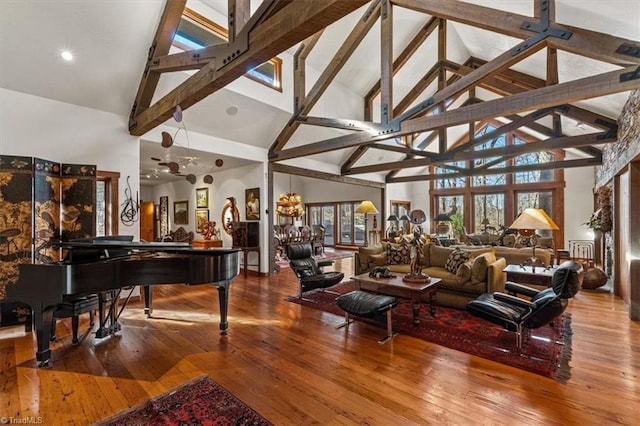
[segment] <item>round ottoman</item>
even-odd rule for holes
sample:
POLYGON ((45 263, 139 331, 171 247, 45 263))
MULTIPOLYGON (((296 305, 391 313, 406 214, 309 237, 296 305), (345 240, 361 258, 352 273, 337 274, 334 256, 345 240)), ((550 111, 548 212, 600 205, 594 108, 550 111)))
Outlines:
POLYGON ((591 267, 584 272, 583 278, 582 289, 595 289, 600 287, 606 284, 608 280, 608 276, 606 274, 601 268, 591 267))

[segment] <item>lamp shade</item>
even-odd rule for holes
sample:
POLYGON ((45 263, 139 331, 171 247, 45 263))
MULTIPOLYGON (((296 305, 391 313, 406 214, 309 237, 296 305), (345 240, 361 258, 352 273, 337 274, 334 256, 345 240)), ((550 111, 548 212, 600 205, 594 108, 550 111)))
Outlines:
POLYGON ((357 213, 372 214, 377 214, 378 212, 377 208, 374 206, 372 202, 368 200, 364 200, 357 208, 355 212, 357 213))
POLYGON ((385 220, 390 221, 397 221, 400 219, 396 216, 398 215, 393 214, 391 215, 385 220))
POLYGON ((448 214, 443 213, 439 213, 434 219, 435 222, 447 222, 451 221, 451 219, 448 214))
POLYGON ((399 220, 406 221, 411 221, 411 218, 406 214, 405 214, 401 216, 399 220))
POLYGON ((535 208, 527 208, 519 215, 510 227, 510 228, 517 229, 544 230, 559 230, 559 228, 547 213, 543 209, 535 208))
POLYGON ((489 219, 485 217, 482 221, 481 224, 484 225, 489 225, 490 223, 489 219))

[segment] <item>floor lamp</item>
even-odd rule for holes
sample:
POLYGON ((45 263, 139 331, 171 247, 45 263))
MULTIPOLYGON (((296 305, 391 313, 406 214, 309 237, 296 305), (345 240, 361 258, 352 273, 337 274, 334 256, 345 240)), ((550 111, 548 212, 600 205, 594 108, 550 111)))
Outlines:
MULTIPOLYGON (((543 209, 535 208, 527 208, 519 215, 510 227, 513 229, 518 229, 520 236, 531 238, 532 252, 532 258, 529 259, 523 264, 532 266, 532 269, 535 273, 535 265, 539 263, 538 259, 536 258, 535 251, 536 246, 535 233, 536 230, 559 230, 559 228, 547 213, 543 209)), ((546 267, 547 265, 542 265, 546 267)))
POLYGON ((372 202, 368 200, 364 200, 357 208, 355 212, 358 213, 363 213, 365 216, 365 226, 364 245, 368 247, 368 234, 367 223, 368 219, 367 214, 375 214, 379 213, 377 209, 372 202))

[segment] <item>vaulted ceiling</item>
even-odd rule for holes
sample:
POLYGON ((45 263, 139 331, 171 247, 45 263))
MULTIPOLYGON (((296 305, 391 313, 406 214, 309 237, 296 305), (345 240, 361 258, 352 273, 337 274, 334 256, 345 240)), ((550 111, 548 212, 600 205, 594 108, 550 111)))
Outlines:
MULTIPOLYGON (((617 140, 616 107, 607 109, 607 102, 620 104, 630 90, 640 88, 640 37, 626 38, 588 29, 557 18, 562 9, 565 19, 579 3, 544 0, 511 3, 530 11, 529 15, 481 6, 497 2, 462 2, 447 0, 360 0, 338 1, 264 0, 251 16, 249 0, 229 0, 230 32, 236 36, 229 44, 178 54, 167 53, 186 0, 168 0, 153 43, 156 51, 152 52, 131 113, 130 132, 140 135, 171 117, 175 105, 187 108, 220 89, 252 67, 294 46, 294 111, 269 148, 269 158, 277 171, 301 172, 277 163, 294 164, 297 158, 326 158, 326 154, 339 152, 339 175, 383 174, 386 182, 403 182, 434 179, 426 167, 482 157, 499 159, 482 169, 456 168, 450 171, 451 177, 493 173, 492 165, 523 153, 572 148, 576 156, 538 167, 555 168, 583 167, 602 163, 600 146, 617 140), (351 61, 361 65, 361 69, 378 71, 353 77, 351 86, 363 95, 361 118, 314 115, 314 107, 335 81, 344 82, 346 76, 338 77, 351 61), (153 88, 162 72, 178 69, 199 69, 194 75, 152 105, 153 88), (479 152, 473 147, 518 128, 543 142, 479 152), (305 64, 316 48, 322 51, 325 65, 317 79, 310 84, 305 64), (294 135, 307 125, 335 130, 335 136, 313 141, 294 135), (480 138, 474 138, 475 130, 490 118, 504 125, 480 138), (473 45, 474 33, 479 35, 488 45, 473 45), (463 50, 457 45, 462 38, 471 41, 463 50), (606 97, 622 93, 617 99, 606 97)), ((627 16, 638 18, 638 9, 632 7, 627 16)), ((507 171, 522 170, 516 165, 507 171)), ((629 21, 623 28, 634 28, 629 21)))
MULTIPOLYGON (((566 148, 573 154, 560 167, 599 164, 601 145, 615 140, 615 121, 631 89, 639 88, 640 2, 613 0, 605 3, 579 0, 461 1, 447 0, 169 0, 165 2, 120 2, 4 0, 0 3, 0 87, 131 117, 131 133, 150 141, 149 128, 172 125, 171 115, 176 104, 183 107, 189 130, 267 149, 274 169, 296 166, 309 169, 309 159, 333 177, 395 182, 430 179, 428 166, 479 155, 472 152, 472 130, 489 118, 505 124, 499 133, 516 128, 544 142, 528 149, 566 148), (232 9, 234 41, 228 46, 207 49, 208 57, 195 52, 175 55, 167 51, 175 24, 185 4, 190 7, 195 3, 223 15, 232 9), (232 87, 247 68, 282 52, 295 56, 296 70, 287 72, 294 80, 292 98, 273 106, 256 97, 260 87, 241 92, 232 87), (57 50, 70 45, 79 58, 72 66, 57 60, 57 50), (355 112, 343 114, 339 104, 357 97, 355 112), (224 112, 232 104, 240 111, 233 117, 224 112), (185 71, 167 72, 173 66, 185 71)), ((516 155, 497 151, 485 155, 516 155)), ((225 166, 235 160, 225 157, 225 166)), ((212 151, 225 152, 218 145, 212 151)))

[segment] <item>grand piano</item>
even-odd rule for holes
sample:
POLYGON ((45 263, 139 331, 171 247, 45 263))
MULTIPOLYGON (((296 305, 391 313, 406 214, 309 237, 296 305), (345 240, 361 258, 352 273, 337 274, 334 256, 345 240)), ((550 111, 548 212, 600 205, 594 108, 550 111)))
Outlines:
POLYGON ((138 285, 144 286, 145 300, 145 312, 151 313, 151 286, 167 284, 179 284, 192 285, 209 284, 217 287, 220 307, 220 330, 223 335, 227 332, 228 291, 231 281, 239 272, 238 249, 226 248, 196 249, 185 243, 156 243, 134 242, 130 236, 97 237, 67 242, 59 244, 67 253, 62 262, 51 264, 19 264, 19 277, 16 283, 6 287, 8 300, 26 303, 32 308, 34 325, 37 335, 37 347, 36 359, 40 367, 48 365, 51 355, 49 344, 54 310, 57 304, 68 298, 105 292, 138 285))

